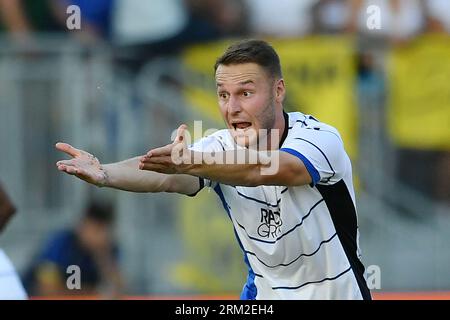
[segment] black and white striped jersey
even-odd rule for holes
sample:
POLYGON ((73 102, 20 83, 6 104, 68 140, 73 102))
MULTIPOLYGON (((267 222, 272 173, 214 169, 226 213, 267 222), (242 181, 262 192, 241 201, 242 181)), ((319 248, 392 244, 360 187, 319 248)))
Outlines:
MULTIPOLYGON (((370 299, 370 293, 364 279, 364 268, 361 262, 358 241, 358 230, 354 191, 352 181, 352 166, 338 131, 330 125, 320 122, 313 117, 299 112, 285 114, 286 131, 281 142, 280 151, 290 153, 303 162, 312 178, 311 185, 291 187, 281 186, 268 186, 246 187, 227 185, 201 178, 201 186, 211 187, 216 191, 233 224, 235 233, 249 271, 248 278, 241 295, 241 299, 370 299)), ((228 130, 221 130, 193 144, 190 149, 207 152, 239 149, 228 130)))

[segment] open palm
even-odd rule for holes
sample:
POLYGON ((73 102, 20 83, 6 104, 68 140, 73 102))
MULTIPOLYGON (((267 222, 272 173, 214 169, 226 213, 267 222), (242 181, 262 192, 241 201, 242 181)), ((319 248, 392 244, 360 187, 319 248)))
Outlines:
POLYGON ((106 181, 106 174, 97 158, 91 154, 85 151, 75 148, 68 144, 64 143, 57 143, 56 148, 60 151, 64 152, 72 157, 72 159, 59 161, 56 163, 58 170, 65 172, 69 174, 74 175, 83 180, 89 183, 99 186, 103 186, 106 181))

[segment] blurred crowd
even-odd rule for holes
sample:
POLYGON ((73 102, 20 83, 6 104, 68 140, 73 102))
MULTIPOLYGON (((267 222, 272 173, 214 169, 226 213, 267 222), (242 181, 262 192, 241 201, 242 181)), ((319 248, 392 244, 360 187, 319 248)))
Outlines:
MULTIPOLYGON (((65 297, 73 295, 110 299, 120 298, 124 291, 124 280, 119 265, 120 251, 115 239, 114 224, 115 216, 113 207, 97 200, 87 203, 78 222, 71 226, 55 230, 46 236, 45 242, 38 249, 30 260, 29 265, 20 277, 6 254, 0 249, 0 300, 7 299, 26 299, 30 297, 65 297)), ((15 205, 0 182, 0 234, 5 230, 16 210, 15 205)))
POLYGON ((232 36, 248 36, 299 37, 314 33, 338 33, 355 32, 385 37, 397 40, 404 40, 426 31, 441 32, 450 32, 450 3, 445 0, 282 0, 275 1, 265 0, 158 0, 150 1, 128 0, 100 0, 96 1, 80 0, 0 0, 0 19, 2 27, 15 35, 39 32, 66 31, 67 9, 69 5, 76 5, 81 9, 83 25, 80 31, 74 34, 88 42, 102 40, 118 45, 156 44, 161 41, 170 41, 173 46, 232 36), (380 10, 382 17, 381 29, 370 30, 367 26, 367 18, 371 11, 366 9, 375 4, 380 10))
POLYGON ((23 277, 25 288, 29 296, 46 296, 54 297, 72 295, 94 296, 109 299, 119 298, 124 288, 123 279, 119 267, 119 249, 114 237, 114 214, 112 206, 98 202, 88 203, 80 219, 74 226, 61 229, 49 234, 43 246, 37 251, 23 277))
POLYGON ((401 41, 427 31, 450 33, 450 2, 445 0, 286 0, 269 1, 249 0, 158 0, 150 1, 128 0, 98 0, 94 1, 82 0, 0 0, 0 17, 1 27, 16 37, 24 37, 34 32, 66 31, 67 7, 75 4, 81 9, 82 19, 82 28, 78 32, 70 33, 87 42, 102 40, 120 46, 160 44, 172 49, 188 43, 206 41, 223 37, 237 36, 254 37, 302 37, 313 33, 330 34, 354 32, 401 41), (381 10, 382 27, 371 30, 367 27, 367 18, 373 11, 367 9, 374 4, 381 10))
MULTIPOLYGON (((186 45, 233 37, 297 38, 315 34, 346 34, 359 35, 365 46, 373 46, 380 47, 380 44, 401 44, 421 34, 429 32, 450 34, 450 1, 444 0, 281 0, 271 1, 249 0, 156 0, 149 1, 130 0, 0 0, 0 32, 5 31, 14 39, 23 43, 32 43, 31 39, 34 32, 44 33, 58 32, 69 37, 75 37, 87 46, 102 43, 110 45, 119 62, 124 61, 129 64, 137 63, 138 67, 153 57, 161 54, 176 53, 186 45), (68 9, 72 4, 80 7, 81 29, 68 32, 67 21, 72 12, 68 9), (369 21, 371 20, 380 22, 379 26, 369 21), (374 11, 371 6, 378 8, 374 11)), ((373 60, 362 51, 358 61, 363 69, 370 69, 373 60)))
MULTIPOLYGON (((298 38, 316 34, 347 34, 356 35, 357 43, 356 60, 358 71, 359 108, 382 108, 387 93, 383 68, 377 61, 377 51, 389 45, 401 45, 424 33, 437 33, 450 34, 450 1, 446 0, 277 0, 272 1, 250 0, 94 0, 0 0, 0 30, 20 43, 31 44, 34 33, 57 33, 69 37, 75 37, 87 47, 101 43, 110 46, 117 63, 137 73, 143 65, 155 56, 176 53, 189 44, 205 42, 231 37, 298 38), (79 6, 81 14, 81 29, 68 32, 67 19, 73 12, 67 9, 72 5, 79 6), (367 97, 374 97, 369 102, 367 97)), ((448 176, 450 164, 448 152, 422 152, 415 150, 399 150, 399 178, 432 197, 449 203, 448 176), (441 168, 435 176, 424 169, 417 170, 421 163, 432 163, 434 168, 441 168), (427 186, 433 182, 441 187, 433 191, 427 186)))

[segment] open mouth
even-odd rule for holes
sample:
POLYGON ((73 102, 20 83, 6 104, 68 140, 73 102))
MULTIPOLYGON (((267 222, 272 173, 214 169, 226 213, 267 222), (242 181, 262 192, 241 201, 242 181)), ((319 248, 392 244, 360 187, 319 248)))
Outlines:
POLYGON ((239 130, 243 131, 250 127, 251 127, 252 124, 249 122, 234 122, 236 123, 232 123, 232 125, 235 130, 239 130))

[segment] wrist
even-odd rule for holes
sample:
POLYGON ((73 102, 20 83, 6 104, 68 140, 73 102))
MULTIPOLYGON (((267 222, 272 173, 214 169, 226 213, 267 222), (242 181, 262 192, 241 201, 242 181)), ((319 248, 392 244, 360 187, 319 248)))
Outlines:
POLYGON ((109 187, 111 186, 108 169, 107 166, 103 165, 100 165, 101 177, 98 181, 97 180, 96 186, 101 188, 104 187, 109 187))
POLYGON ((183 157, 183 162, 178 167, 178 173, 183 174, 195 175, 195 173, 198 173, 199 169, 203 164, 202 153, 189 150, 187 150, 187 151, 183 157))

